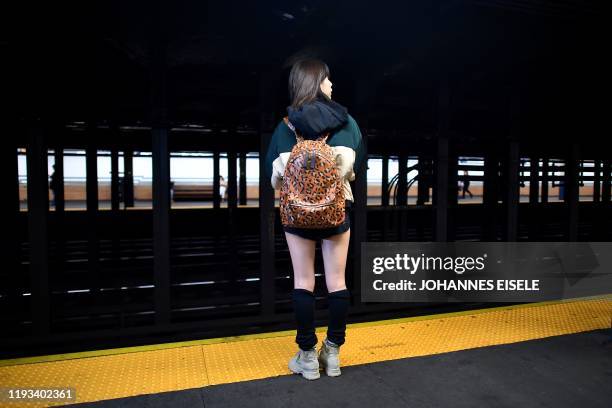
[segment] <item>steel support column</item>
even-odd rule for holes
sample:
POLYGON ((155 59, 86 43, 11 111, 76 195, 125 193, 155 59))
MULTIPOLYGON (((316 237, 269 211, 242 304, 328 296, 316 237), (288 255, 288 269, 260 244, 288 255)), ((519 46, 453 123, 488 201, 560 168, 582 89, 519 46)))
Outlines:
POLYGON ((506 231, 505 238, 507 242, 516 242, 518 239, 518 210, 520 189, 519 182, 519 148, 518 141, 510 139, 505 168, 506 172, 505 178, 507 187, 505 200, 506 214, 506 231))
POLYGON ((573 242, 578 240, 578 221, 579 199, 579 181, 578 176, 580 160, 580 149, 578 143, 572 143, 569 147, 566 158, 566 164, 564 176, 564 181, 565 189, 564 198, 567 208, 567 240, 573 242))
POLYGON ((27 152, 27 183, 28 205, 28 231, 30 251, 29 256, 29 264, 31 295, 31 308, 33 331, 33 335, 46 336, 50 331, 50 301, 48 263, 49 258, 48 227, 48 210, 49 206, 48 193, 48 166, 47 149, 44 138, 43 129, 40 123, 34 123, 29 130, 27 152))
POLYGON ((259 197, 260 219, 260 301, 261 305, 260 314, 268 316, 273 315, 275 311, 276 283, 275 254, 275 220, 276 216, 275 199, 275 193, 267 176, 265 159, 271 139, 273 130, 276 124, 276 102, 275 98, 278 78, 280 73, 270 69, 263 69, 260 74, 259 89, 259 106, 260 112, 259 135, 260 139, 259 150, 259 197))

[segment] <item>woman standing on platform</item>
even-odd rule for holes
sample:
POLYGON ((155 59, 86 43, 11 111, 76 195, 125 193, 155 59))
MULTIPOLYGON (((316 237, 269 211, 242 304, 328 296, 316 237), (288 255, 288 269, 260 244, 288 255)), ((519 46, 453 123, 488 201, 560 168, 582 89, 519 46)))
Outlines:
MULTIPOLYGON (((328 67, 324 62, 314 59, 305 59, 294 63, 289 76, 289 91, 291 104, 287 109, 289 121, 304 139, 314 139, 329 131, 327 144, 332 147, 343 184, 345 200, 345 221, 340 226, 324 229, 305 229, 283 226, 291 257, 294 275, 294 286, 292 297, 297 325, 296 342, 300 349, 289 363, 290 370, 308 379, 320 378, 319 369, 324 368, 328 376, 340 376, 339 348, 345 343, 346 320, 350 303, 350 295, 345 282, 345 271, 350 235, 350 220, 353 198, 349 182, 355 180, 355 173, 360 171, 365 159, 361 133, 357 124, 345 107, 331 100, 332 86, 328 67), (323 257, 330 318, 326 337, 317 356, 316 347, 318 341, 315 331, 315 307, 314 284, 315 245, 320 240, 323 257)), ((282 120, 274 131, 266 157, 266 169, 273 188, 280 190, 286 164, 291 151, 297 141, 296 134, 282 120)))

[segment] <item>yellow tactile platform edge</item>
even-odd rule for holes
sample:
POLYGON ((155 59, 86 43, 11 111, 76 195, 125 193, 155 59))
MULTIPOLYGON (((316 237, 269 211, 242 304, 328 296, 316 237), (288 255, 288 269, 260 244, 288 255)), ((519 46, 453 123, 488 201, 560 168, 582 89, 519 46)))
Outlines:
MULTIPOLYGON (((32 388, 71 387, 76 391, 76 400, 70 403, 78 403, 178 390, 291 374, 286 364, 297 350, 294 331, 206 340, 201 342, 172 343, 153 349, 138 347, 104 351, 109 355, 88 356, 84 352, 56 356, 57 361, 44 361, 44 357, 7 360, 0 361, 0 387, 32 388), (30 362, 37 358, 43 362, 30 362)), ((345 344, 341 352, 342 365, 347 366, 510 343, 612 327, 612 296, 583 300, 538 303, 429 316, 397 319, 349 325, 345 344)), ((3 400, 2 406, 34 407, 60 405, 68 403, 30 402, 9 403, 3 400)), ((321 327, 316 330, 320 343, 324 339, 326 328, 321 327)))

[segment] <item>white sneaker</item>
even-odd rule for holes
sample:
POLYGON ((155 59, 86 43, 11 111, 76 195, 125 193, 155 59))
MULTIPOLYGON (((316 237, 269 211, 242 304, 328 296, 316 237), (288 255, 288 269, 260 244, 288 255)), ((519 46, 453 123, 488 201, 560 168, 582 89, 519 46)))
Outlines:
POLYGON ((316 348, 314 347, 310 350, 305 351, 300 349, 290 361, 288 366, 291 371, 296 374, 301 374, 305 378, 309 380, 314 380, 320 378, 319 367, 319 362, 317 359, 317 355, 316 348))
POLYGON ((339 346, 330 341, 326 338, 323 342, 318 358, 321 367, 325 369, 327 376, 331 376, 333 377, 341 375, 339 355, 339 346))

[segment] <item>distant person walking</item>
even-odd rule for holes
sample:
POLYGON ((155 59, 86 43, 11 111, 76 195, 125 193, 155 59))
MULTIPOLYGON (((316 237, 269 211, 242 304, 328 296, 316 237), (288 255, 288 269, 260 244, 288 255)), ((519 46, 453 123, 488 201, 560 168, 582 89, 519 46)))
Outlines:
POLYGON ((55 201, 61 187, 59 177, 55 169, 55 165, 53 165, 53 172, 50 177, 50 183, 49 187, 52 193, 52 199, 51 204, 54 208, 56 205, 55 201))
POLYGON ((219 190, 220 202, 223 202, 226 189, 227 189, 227 183, 222 175, 220 175, 219 178, 220 182, 219 183, 219 190))
POLYGON ((463 186, 462 193, 462 198, 465 198, 466 191, 470 196, 471 199, 473 196, 469 189, 470 183, 468 170, 464 168, 463 173, 462 182, 463 186))

